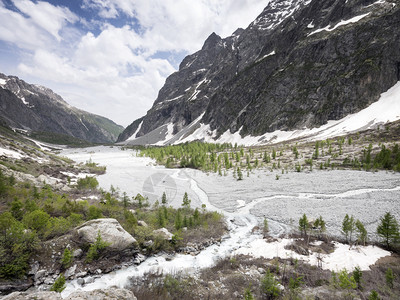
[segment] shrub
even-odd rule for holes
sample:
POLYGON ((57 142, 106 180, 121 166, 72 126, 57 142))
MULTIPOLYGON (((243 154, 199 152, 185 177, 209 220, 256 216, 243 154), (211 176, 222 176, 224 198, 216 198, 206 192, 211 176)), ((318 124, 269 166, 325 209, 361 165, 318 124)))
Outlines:
POLYGON ((101 237, 100 231, 99 230, 96 240, 96 242, 90 245, 86 258, 86 262, 89 263, 93 261, 93 260, 97 260, 100 256, 101 253, 105 250, 108 245, 109 247, 109 243, 105 242, 101 237))
POLYGON ((73 257, 71 251, 67 248, 65 248, 61 261, 62 264, 64 268, 68 268, 71 265, 73 257))
POLYGON ((275 278, 273 274, 268 270, 267 271, 264 277, 262 278, 261 283, 261 290, 262 294, 271 299, 276 298, 280 295, 280 292, 279 283, 275 278))
POLYGON ((55 281, 50 290, 53 291, 60 293, 66 288, 65 284, 66 280, 63 274, 60 274, 60 275, 55 281))

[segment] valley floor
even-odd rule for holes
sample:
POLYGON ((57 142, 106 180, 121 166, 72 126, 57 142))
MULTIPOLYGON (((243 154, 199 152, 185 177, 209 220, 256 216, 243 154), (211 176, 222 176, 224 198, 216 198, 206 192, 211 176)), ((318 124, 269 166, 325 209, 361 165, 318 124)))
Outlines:
MULTIPOLYGON (((242 180, 238 181, 229 173, 225 176, 188 169, 168 169, 157 165, 150 158, 136 157, 136 151, 112 147, 101 147, 64 150, 62 154, 78 162, 93 161, 107 167, 107 173, 98 177, 101 188, 108 189, 112 185, 131 196, 141 193, 149 198, 152 203, 161 198, 163 191, 167 193, 168 205, 181 207, 183 193, 188 192, 192 207, 200 207, 205 204, 208 210, 216 210, 226 215, 231 231, 220 244, 209 247, 196 256, 177 254, 173 260, 169 261, 163 256, 149 258, 140 265, 105 275, 83 288, 89 290, 100 287, 127 284, 130 276, 142 276, 146 273, 160 271, 172 273, 182 269, 194 275, 201 268, 210 267, 218 261, 233 254, 250 254, 260 256, 260 248, 265 252, 264 256, 279 256, 286 258, 296 255, 280 250, 288 240, 280 239, 273 244, 265 243, 261 235, 253 232, 254 227, 261 226, 264 218, 268 220, 271 237, 285 236, 298 227, 298 219, 305 213, 311 219, 316 219, 321 215, 326 222, 327 234, 340 237, 340 230, 344 216, 348 214, 364 223, 369 234, 370 240, 377 240, 375 234, 379 219, 384 213, 390 211, 398 220, 400 216, 400 177, 398 173, 382 171, 372 172, 345 170, 316 170, 309 172, 292 172, 284 173, 262 169, 254 170, 242 180)), ((381 257, 387 256, 391 253, 375 247, 353 249, 346 252, 346 246, 337 243, 336 248, 340 263, 333 260, 326 269, 338 271, 344 268, 350 271, 359 264, 364 271, 381 257)), ((62 294, 66 296, 79 286, 72 280, 62 294)))

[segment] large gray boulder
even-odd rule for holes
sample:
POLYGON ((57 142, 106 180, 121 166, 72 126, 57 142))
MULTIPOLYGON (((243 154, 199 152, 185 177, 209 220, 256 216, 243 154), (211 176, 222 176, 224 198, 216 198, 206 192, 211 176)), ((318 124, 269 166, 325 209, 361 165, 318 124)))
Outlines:
POLYGON ((62 300, 62 298, 60 293, 46 291, 42 291, 40 292, 35 292, 31 293, 25 292, 14 292, 4 297, 3 300, 62 300))
POLYGON ((108 289, 99 289, 91 291, 79 291, 72 293, 68 298, 67 296, 66 300, 137 300, 137 299, 131 291, 125 289, 119 288, 110 288, 108 289))
MULTIPOLYGON (((125 289, 119 288, 109 288, 107 289, 99 289, 91 291, 78 291, 74 292, 69 296, 64 299, 69 300, 132 300, 138 300, 131 291, 125 289)), ((63 300, 60 293, 45 291, 39 292, 15 292, 4 297, 3 300, 63 300)))
POLYGON ((99 232, 101 237, 105 242, 109 243, 108 249, 113 250, 120 251, 128 248, 132 246, 136 241, 128 232, 124 230, 117 220, 110 218, 105 218, 88 221, 83 224, 75 229, 75 235, 81 243, 94 243, 97 238, 99 232))
POLYGON ((159 228, 161 229, 154 230, 153 233, 155 235, 157 235, 166 240, 172 240, 173 234, 169 232, 166 228, 159 228))

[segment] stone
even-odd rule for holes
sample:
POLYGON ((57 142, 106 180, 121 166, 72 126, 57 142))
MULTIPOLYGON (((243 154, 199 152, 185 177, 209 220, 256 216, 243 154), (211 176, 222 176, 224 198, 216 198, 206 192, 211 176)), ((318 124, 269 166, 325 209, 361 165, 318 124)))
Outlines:
POLYGON ((78 278, 77 280, 77 284, 82 286, 83 284, 84 286, 85 280, 82 278, 78 278))
POLYGON ((30 275, 34 275, 38 272, 40 265, 39 267, 39 262, 35 261, 31 266, 31 268, 28 274, 30 275))
POLYGON ((147 223, 141 220, 138 221, 138 226, 147 227, 148 227, 147 223))
POLYGON ((74 265, 67 269, 64 274, 65 278, 68 279, 74 276, 75 274, 75 273, 77 266, 75 263, 74 265))
POLYGON ((93 283, 94 282, 94 278, 92 277, 88 277, 84 279, 85 284, 93 283))
POLYGON ((61 294, 60 293, 45 291, 40 291, 38 292, 32 292, 34 293, 26 292, 14 292, 4 297, 3 300, 62 300, 61 294))
POLYGON ((161 229, 154 230, 153 233, 155 235, 157 235, 161 237, 166 240, 172 240, 173 234, 169 232, 166 228, 159 228, 161 229))
POLYGON ((109 244, 108 249, 115 251, 121 251, 128 248, 133 246, 137 241, 126 231, 122 227, 116 219, 108 218, 104 218, 102 219, 97 219, 86 222, 80 226, 75 229, 75 234, 79 240, 83 244, 88 243, 90 244, 95 243, 99 232, 100 233, 102 240, 109 244))
POLYGON ((83 250, 79 248, 73 251, 73 257, 76 258, 80 258, 83 254, 83 250))
POLYGON ((146 247, 149 247, 153 245, 155 243, 151 240, 147 241, 146 241, 142 244, 146 247))
POLYGON ((34 279, 35 283, 42 283, 46 274, 46 270, 42 270, 44 269, 40 270, 35 274, 34 279))
POLYGON ((134 294, 130 291, 126 289, 118 288, 109 288, 107 289, 98 289, 91 291, 78 291, 74 292, 69 296, 64 299, 69 300, 137 300, 134 294))

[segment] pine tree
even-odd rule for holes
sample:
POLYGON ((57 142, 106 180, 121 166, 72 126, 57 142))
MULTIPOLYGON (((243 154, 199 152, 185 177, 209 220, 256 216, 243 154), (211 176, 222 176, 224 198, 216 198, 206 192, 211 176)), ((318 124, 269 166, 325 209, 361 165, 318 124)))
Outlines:
POLYGON ((398 242, 399 238, 399 227, 397 221, 394 216, 389 213, 391 212, 387 212, 380 220, 380 223, 377 228, 377 232, 379 236, 381 236, 385 243, 388 248, 392 243, 398 242))
POLYGON ((163 192, 162 199, 161 203, 162 201, 162 205, 164 205, 164 207, 167 203, 167 199, 166 194, 167 193, 163 192))
POLYGON ((309 227, 309 224, 306 214, 302 214, 304 215, 299 219, 299 228, 303 235, 307 236, 307 231, 309 227))
POLYGON ((362 290, 362 273, 361 269, 357 266, 353 272, 353 276, 356 283, 357 284, 357 288, 361 290, 362 290))
POLYGON ((314 227, 318 230, 318 236, 319 236, 324 232, 326 231, 326 224, 321 215, 314 223, 314 227))
POLYGON ((181 214, 180 209, 178 209, 175 217, 175 228, 176 230, 180 230, 182 227, 182 218, 181 214))
POLYGON ((355 223, 356 228, 357 232, 357 239, 359 243, 364 245, 364 247, 367 240, 367 231, 364 226, 362 222, 361 221, 357 219, 357 221, 355 223))
POLYGON ((238 166, 237 171, 237 180, 243 180, 243 175, 241 170, 238 166))
POLYGON ((342 233, 345 235, 346 241, 347 242, 351 243, 352 239, 352 234, 355 229, 355 223, 354 218, 353 216, 349 217, 349 216, 347 213, 343 220, 342 225, 342 233))
POLYGON ((386 283, 389 288, 393 289, 393 286, 394 276, 393 272, 391 268, 388 268, 385 274, 386 283))
POLYGON ((190 205, 191 201, 188 197, 188 195, 186 191, 183 197, 182 207, 183 205, 183 207, 190 208, 190 205))

